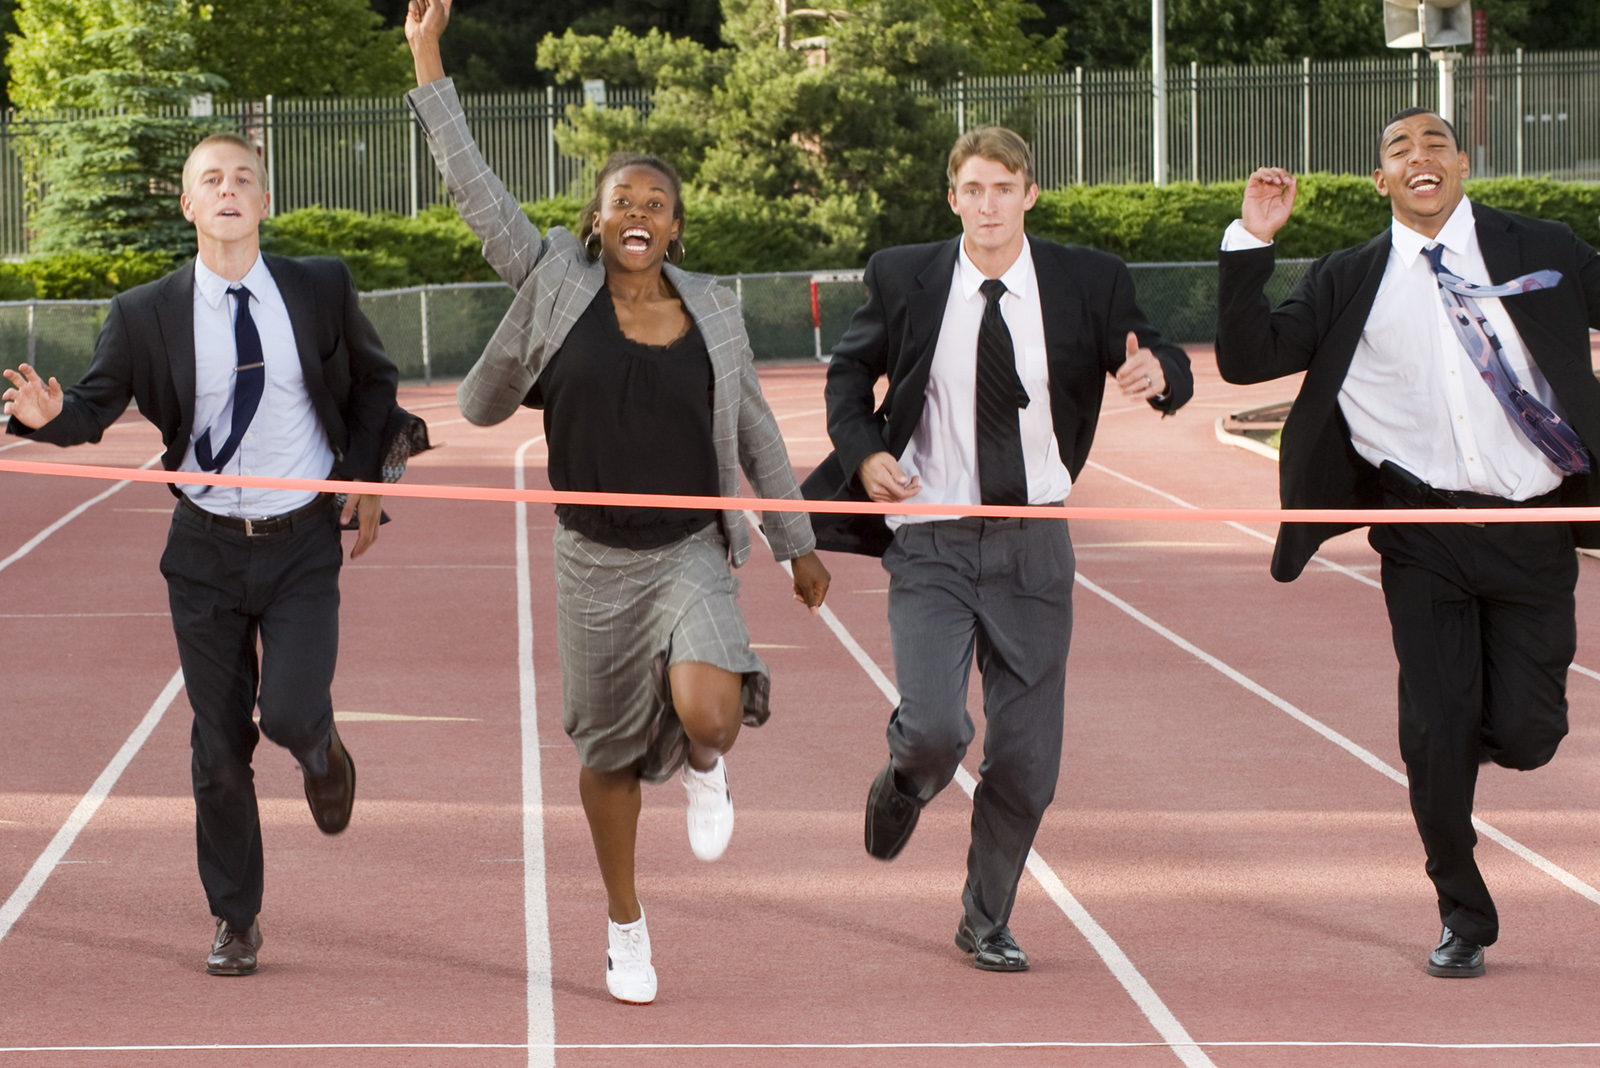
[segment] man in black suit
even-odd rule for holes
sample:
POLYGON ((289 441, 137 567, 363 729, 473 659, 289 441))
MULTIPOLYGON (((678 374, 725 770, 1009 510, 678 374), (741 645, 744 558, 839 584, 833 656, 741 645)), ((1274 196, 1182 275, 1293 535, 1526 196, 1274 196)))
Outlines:
MULTIPOLYGON (((1284 170, 1263 167, 1248 180, 1241 220, 1229 227, 1220 256, 1218 363, 1224 379, 1242 384, 1307 372, 1282 435, 1281 498, 1285 508, 1523 507, 1600 504, 1600 480, 1591 458, 1600 441, 1600 390, 1590 366, 1588 327, 1600 325, 1600 256, 1564 225, 1507 214, 1469 202, 1462 191, 1469 165, 1450 124, 1433 112, 1408 108, 1389 121, 1380 137, 1376 189, 1392 203, 1392 226, 1370 242, 1323 257, 1286 302, 1270 311, 1262 290, 1273 269, 1272 237, 1291 215, 1296 181, 1284 170)), ((1566 674, 1576 648, 1574 543, 1594 545, 1592 525, 1494 523, 1372 525, 1399 666, 1399 735, 1413 809, 1445 928, 1426 968, 1434 977, 1482 976, 1485 948, 1498 938, 1498 914, 1473 857, 1472 801, 1480 762, 1527 771, 1549 762, 1567 729, 1566 674)), ((1283 524, 1271 569, 1280 582, 1296 578, 1322 541, 1352 525, 1283 524)))
MULTIPOLYGON (((1122 261, 1107 254, 1026 237, 1023 218, 1038 196, 1029 146, 1011 130, 984 127, 961 136, 948 158, 949 203, 962 222, 963 236, 945 242, 883 250, 871 258, 865 271, 868 299, 833 352, 826 387, 829 429, 835 449, 803 486, 807 498, 974 505, 1047 505, 1062 503, 1087 459, 1108 374, 1114 374, 1123 395, 1169 415, 1192 396, 1192 378, 1184 351, 1161 340, 1137 307, 1131 279, 1122 261), (888 394, 875 406, 874 384, 887 374, 888 394)), ((985 971, 1025 971, 1028 961, 1007 924, 1031 843, 1056 787, 1060 764, 1074 564, 1066 522, 1059 520, 900 516, 815 517, 820 547, 880 555, 890 576, 888 611, 901 700, 888 725, 890 757, 869 791, 864 834, 869 854, 891 860, 909 839, 921 808, 950 782, 975 732, 965 699, 974 652, 982 675, 986 729, 957 944, 985 971)))
MULTIPOLYGON (((198 257, 160 280, 115 297, 85 379, 65 391, 27 365, 3 372, 12 385, 3 395, 9 433, 64 446, 98 440, 132 400, 163 435, 165 469, 254 476, 380 481, 389 438, 409 436, 417 422, 396 406, 397 372, 363 314, 347 269, 337 260, 293 260, 260 255, 257 230, 270 202, 253 145, 223 133, 202 140, 184 166, 182 210, 197 229, 198 257)), ((381 497, 351 497, 341 518, 328 493, 181 485, 162 565, 194 723, 191 734, 199 871, 217 925, 206 969, 213 975, 243 975, 256 971, 264 858, 250 761, 260 733, 292 751, 302 768, 309 805, 319 829, 333 835, 346 828, 353 805, 356 769, 334 726, 330 690, 337 650, 341 522, 358 513, 359 531, 351 556, 361 556, 377 537, 381 497), (259 692, 260 732, 252 722, 259 692)))

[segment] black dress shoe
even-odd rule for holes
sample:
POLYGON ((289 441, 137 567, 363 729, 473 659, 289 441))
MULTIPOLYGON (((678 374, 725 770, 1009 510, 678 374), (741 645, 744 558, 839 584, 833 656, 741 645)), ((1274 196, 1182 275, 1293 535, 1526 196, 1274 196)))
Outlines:
POLYGON ((893 859, 904 847, 916 825, 920 812, 920 805, 912 798, 902 793, 896 786, 892 760, 878 774, 871 787, 866 807, 864 837, 866 850, 870 855, 883 860, 893 859))
POLYGON ((973 931, 967 918, 963 914, 954 943, 964 952, 974 954, 974 966, 981 970, 1011 972, 1029 970, 1030 964, 1027 955, 1018 945, 1006 927, 989 936, 979 939, 973 931))
POLYGON ((347 827, 352 813, 356 778, 353 760, 343 746, 335 727, 331 726, 327 752, 327 774, 315 778, 302 766, 305 794, 316 825, 323 833, 331 835, 340 833, 347 827))
POLYGON ((1485 974, 1484 949, 1482 945, 1468 941, 1444 926, 1439 944, 1430 954, 1427 966, 1428 974, 1435 977, 1456 978, 1478 977, 1485 974))
POLYGON ((252 974, 257 970, 257 954, 262 943, 262 938, 258 923, 253 921, 246 932, 233 931, 225 921, 219 919, 210 953, 207 958, 206 967, 208 974, 219 976, 236 976, 252 974))

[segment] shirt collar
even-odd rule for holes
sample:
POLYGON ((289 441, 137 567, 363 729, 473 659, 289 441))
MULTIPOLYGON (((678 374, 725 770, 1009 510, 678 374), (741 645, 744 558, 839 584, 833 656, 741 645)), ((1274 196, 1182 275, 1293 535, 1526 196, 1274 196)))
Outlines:
MULTIPOLYGON (((1030 242, 1025 237, 1022 250, 1014 262, 1000 277, 1008 292, 1020 296, 1025 295, 1033 284, 1034 273, 1030 242)), ((964 238, 959 241, 958 276, 964 298, 969 301, 979 294, 980 286, 987 278, 968 256, 964 238)))
POLYGON ((1476 244, 1473 212, 1470 200, 1465 195, 1436 237, 1430 238, 1406 226, 1396 219, 1391 222, 1391 238, 1393 247, 1400 257, 1403 265, 1409 270, 1426 246, 1436 243, 1441 244, 1449 251, 1459 257, 1468 255, 1476 244))
POLYGON ((240 283, 230 282, 207 267, 197 255, 194 261, 194 276, 196 290, 209 306, 215 309, 224 306, 228 289, 236 284, 241 284, 252 291, 252 295, 258 298, 262 292, 261 274, 266 271, 264 260, 258 253, 256 260, 240 283))

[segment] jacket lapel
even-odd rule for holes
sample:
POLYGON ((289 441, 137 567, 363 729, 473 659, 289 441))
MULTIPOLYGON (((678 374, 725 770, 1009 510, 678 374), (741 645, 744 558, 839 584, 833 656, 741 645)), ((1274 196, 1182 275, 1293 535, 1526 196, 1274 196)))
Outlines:
POLYGON ((898 452, 910 438, 925 406, 926 390, 953 278, 961 237, 956 237, 938 247, 929 263, 916 277, 915 286, 907 294, 903 335, 905 342, 894 356, 895 365, 888 368, 891 380, 886 435, 891 451, 898 452))
POLYGON ((186 447, 193 428, 196 382, 196 359, 194 339, 194 268, 192 258, 167 277, 161 288, 155 311, 162 342, 153 351, 164 355, 179 408, 180 422, 174 442, 186 447))
POLYGON ((325 390, 316 341, 316 301, 306 274, 292 260, 263 254, 263 259, 283 299, 288 313, 305 382, 314 399, 320 399, 325 390))

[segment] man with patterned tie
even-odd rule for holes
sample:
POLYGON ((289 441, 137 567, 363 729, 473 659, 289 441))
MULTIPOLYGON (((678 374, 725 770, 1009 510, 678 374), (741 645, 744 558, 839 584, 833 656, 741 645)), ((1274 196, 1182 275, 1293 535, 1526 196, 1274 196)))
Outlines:
MULTIPOLYGON (((1245 384, 1306 372, 1282 436, 1280 483, 1284 507, 1503 508, 1600 504, 1600 478, 1591 457, 1600 440, 1600 388, 1591 369, 1588 329, 1600 325, 1600 256, 1564 225, 1503 213, 1471 202, 1462 192, 1469 165, 1450 124, 1435 113, 1413 107, 1396 115, 1382 130, 1374 182, 1391 204, 1392 225, 1372 241, 1319 259, 1287 302, 1270 310, 1262 290, 1273 269, 1272 238, 1290 217, 1297 185, 1288 171, 1262 167, 1247 183, 1242 215, 1223 236, 1217 360, 1224 379, 1245 384)), ((1574 545, 1600 545, 1595 524, 1504 523, 1372 525, 1399 668, 1399 741, 1444 930, 1426 965, 1433 977, 1475 977, 1484 973, 1484 950, 1499 934, 1496 908, 1473 857, 1472 801, 1480 763, 1528 771, 1550 761, 1567 730, 1566 675, 1576 648, 1574 545)), ((1280 582, 1296 578, 1324 539, 1353 528, 1350 524, 1283 524, 1271 569, 1280 582)))
MULTIPOLYGON (((1125 397, 1170 415, 1192 396, 1193 383, 1184 351, 1160 339, 1138 308, 1129 272, 1115 256, 1026 237, 1023 218, 1038 196, 1031 151, 1018 134, 994 127, 971 130, 956 141, 948 161, 949 204, 961 221, 963 236, 939 243, 886 249, 872 256, 864 273, 869 296, 833 352, 825 391, 834 450, 802 487, 809 498, 972 505, 1051 505, 1063 502, 1087 459, 1109 373, 1125 397), (887 374, 888 394, 875 405, 874 386, 887 374)), ((887 861, 909 840, 921 809, 951 781, 975 732, 965 700, 974 653, 981 673, 986 725, 957 943, 984 971, 1025 971, 1029 960, 1009 931, 1010 913, 1031 843, 1056 787, 1060 767, 1074 563, 1065 520, 907 515, 842 517, 816 515, 819 548, 879 554, 890 577, 888 608, 900 702, 888 725, 889 758, 869 790, 865 824, 866 851, 887 861)))
MULTIPOLYGON (((217 134, 200 141, 183 168, 182 211, 196 227, 198 255, 171 274, 113 299, 86 377, 67 390, 26 364, 3 372, 12 385, 3 395, 9 433, 63 446, 96 441, 135 399, 140 413, 162 431, 166 470, 277 477, 378 481, 413 448, 425 447, 425 428, 396 405, 397 372, 360 307, 347 269, 337 260, 294 260, 260 254, 257 227, 270 206, 255 148, 237 135, 217 134)), ((199 872, 216 925, 206 969, 213 975, 244 975, 256 971, 264 860, 250 761, 260 732, 292 752, 300 764, 314 821, 327 835, 342 832, 351 817, 355 767, 334 726, 330 689, 337 651, 341 522, 358 515, 359 531, 350 556, 360 556, 377 539, 381 497, 350 497, 341 517, 329 494, 295 490, 236 489, 190 484, 172 488, 178 499, 162 561, 185 684, 195 715, 191 734, 199 872), (251 721, 259 697, 260 729, 251 721)))

